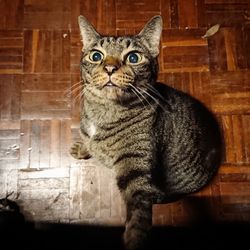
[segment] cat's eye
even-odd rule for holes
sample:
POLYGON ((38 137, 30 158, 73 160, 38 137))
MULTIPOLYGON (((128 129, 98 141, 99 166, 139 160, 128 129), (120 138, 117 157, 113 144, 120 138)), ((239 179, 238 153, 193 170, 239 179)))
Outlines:
POLYGON ((102 53, 98 51, 92 51, 89 56, 89 59, 93 62, 97 63, 103 60, 103 56, 104 57, 102 53))
POLYGON ((127 58, 127 62, 131 64, 137 64, 141 62, 142 58, 143 57, 139 54, 141 53, 136 52, 132 52, 128 54, 127 58))

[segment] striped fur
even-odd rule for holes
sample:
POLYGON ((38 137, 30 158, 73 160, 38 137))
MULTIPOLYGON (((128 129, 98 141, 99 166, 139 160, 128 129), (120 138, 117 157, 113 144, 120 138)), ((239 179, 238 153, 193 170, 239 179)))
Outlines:
POLYGON ((125 248, 130 250, 141 249, 145 246, 152 223, 152 203, 168 201, 174 198, 197 191, 209 182, 216 170, 220 162, 221 148, 221 138, 216 121, 207 109, 195 99, 165 85, 156 82, 158 66, 157 61, 158 49, 162 26, 161 18, 157 16, 152 19, 138 35, 131 37, 106 37, 99 35, 83 16, 79 18, 80 28, 84 46, 81 62, 81 74, 84 84, 83 90, 84 104, 82 108, 80 128, 83 140, 72 147, 71 154, 78 159, 93 156, 109 168, 113 168, 116 172, 117 183, 127 207, 127 217, 124 235, 125 248), (139 63, 129 63, 128 58, 131 53, 138 53, 139 63), (96 50, 97 61, 93 61, 91 57, 96 50))

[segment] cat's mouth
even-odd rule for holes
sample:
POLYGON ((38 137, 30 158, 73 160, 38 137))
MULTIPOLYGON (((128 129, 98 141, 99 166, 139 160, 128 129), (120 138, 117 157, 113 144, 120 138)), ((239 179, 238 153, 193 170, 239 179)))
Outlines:
POLYGON ((133 91, 129 86, 122 86, 119 84, 113 82, 113 81, 110 80, 106 82, 106 83, 99 87, 99 89, 105 97, 111 100, 115 101, 119 100, 120 101, 125 100, 123 101, 131 99, 133 91))
POLYGON ((120 88, 120 87, 110 80, 103 86, 103 88, 106 87, 116 87, 120 88))

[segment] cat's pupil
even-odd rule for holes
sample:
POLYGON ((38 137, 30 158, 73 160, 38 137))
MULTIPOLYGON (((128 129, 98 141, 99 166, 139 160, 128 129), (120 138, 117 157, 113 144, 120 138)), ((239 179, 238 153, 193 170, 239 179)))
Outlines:
POLYGON ((98 52, 94 52, 92 55, 92 60, 96 62, 102 60, 102 54, 98 52))
POLYGON ((129 62, 132 63, 137 63, 139 59, 138 55, 135 53, 131 53, 128 58, 129 62))

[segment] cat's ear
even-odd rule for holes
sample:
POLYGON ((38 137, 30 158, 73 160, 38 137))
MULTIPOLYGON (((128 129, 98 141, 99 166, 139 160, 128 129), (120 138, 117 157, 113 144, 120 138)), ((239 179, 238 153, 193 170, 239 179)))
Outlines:
POLYGON ((159 45, 161 36, 162 28, 162 20, 161 16, 157 15, 159 16, 154 16, 144 27, 141 32, 137 35, 143 43, 143 44, 147 46, 152 55, 155 57, 159 54, 159 45))
POLYGON ((84 47, 86 48, 98 39, 100 36, 99 34, 95 29, 84 16, 79 16, 78 19, 79 26, 82 40, 84 47))

